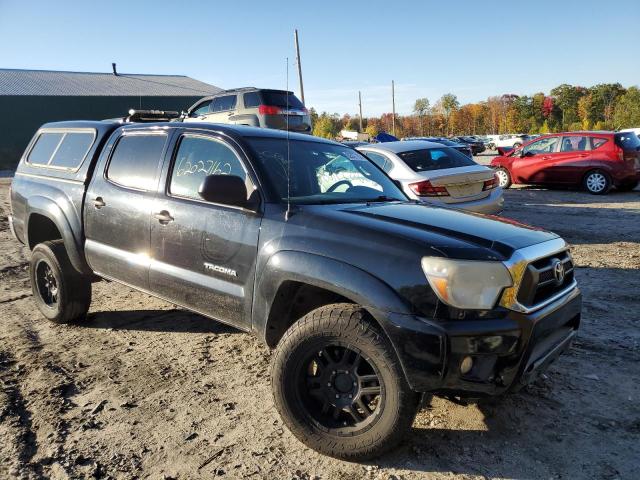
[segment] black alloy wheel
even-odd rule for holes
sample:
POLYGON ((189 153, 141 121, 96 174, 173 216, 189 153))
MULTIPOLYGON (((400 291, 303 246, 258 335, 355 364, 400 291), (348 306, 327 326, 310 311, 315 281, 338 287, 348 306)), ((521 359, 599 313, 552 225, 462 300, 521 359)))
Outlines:
POLYGON ((58 284, 51 267, 46 261, 42 259, 37 262, 35 269, 35 274, 37 291, 43 303, 51 308, 55 308, 55 306, 58 302, 59 289, 58 284))
POLYGON ((331 344, 311 354, 300 366, 297 396, 307 416, 319 427, 337 435, 347 435, 363 431, 369 427, 380 417, 385 401, 384 384, 377 369, 371 360, 365 359, 355 347, 331 344))

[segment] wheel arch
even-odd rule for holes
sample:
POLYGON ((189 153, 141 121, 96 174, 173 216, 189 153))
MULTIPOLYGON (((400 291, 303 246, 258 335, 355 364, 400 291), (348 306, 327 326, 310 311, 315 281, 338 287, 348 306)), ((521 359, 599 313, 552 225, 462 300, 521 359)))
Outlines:
POLYGON ((25 242, 31 250, 39 243, 50 240, 62 239, 71 263, 76 270, 81 273, 90 274, 91 272, 82 255, 81 240, 75 236, 71 223, 60 206, 51 199, 40 196, 29 197, 27 204, 27 217, 25 242))
POLYGON ((270 257, 257 284, 254 298, 253 319, 253 327, 269 347, 273 349, 289 326, 309 311, 329 303, 352 303, 360 305, 376 321, 384 332, 386 327, 376 311, 403 313, 410 314, 410 307, 392 289, 381 280, 358 268, 333 259, 313 254, 290 251, 281 251, 270 257))

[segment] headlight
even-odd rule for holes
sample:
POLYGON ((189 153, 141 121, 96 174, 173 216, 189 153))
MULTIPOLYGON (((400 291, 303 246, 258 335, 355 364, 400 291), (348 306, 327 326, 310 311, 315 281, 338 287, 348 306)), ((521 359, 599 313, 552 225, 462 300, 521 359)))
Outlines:
POLYGON ((476 261, 456 260, 434 257, 423 257, 422 262, 422 267, 430 285, 440 300, 453 307, 461 309, 474 309, 487 310, 493 308, 502 290, 507 287, 512 286, 512 279, 507 269, 501 262, 493 261, 476 261))

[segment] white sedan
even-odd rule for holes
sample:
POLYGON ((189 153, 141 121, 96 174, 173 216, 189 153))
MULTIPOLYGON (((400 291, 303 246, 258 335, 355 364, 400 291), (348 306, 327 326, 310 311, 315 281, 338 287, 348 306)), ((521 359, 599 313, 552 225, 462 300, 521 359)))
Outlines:
POLYGON ((356 148, 384 170, 393 179, 402 185, 403 190, 409 197, 440 206, 452 207, 487 214, 496 214, 502 211, 504 202, 503 194, 492 169, 478 164, 472 159, 452 148, 425 140, 389 142, 362 146, 356 148))

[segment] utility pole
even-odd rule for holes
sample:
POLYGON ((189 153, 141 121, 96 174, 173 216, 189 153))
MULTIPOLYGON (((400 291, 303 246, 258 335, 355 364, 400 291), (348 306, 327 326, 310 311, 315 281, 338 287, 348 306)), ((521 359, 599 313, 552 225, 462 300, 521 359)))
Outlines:
POLYGON ((362 108, 361 93, 359 90, 358 94, 359 98, 359 125, 360 133, 364 132, 363 131, 363 125, 362 108))
POLYGON ((295 28, 294 32, 296 52, 297 63, 299 79, 300 89, 301 100, 303 105, 305 104, 304 90, 303 85, 302 70, 301 65, 300 52, 298 34, 298 30, 295 28))
POLYGON ((396 115, 395 108, 395 91, 394 82, 392 79, 392 133, 395 137, 395 119, 396 115))

